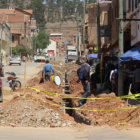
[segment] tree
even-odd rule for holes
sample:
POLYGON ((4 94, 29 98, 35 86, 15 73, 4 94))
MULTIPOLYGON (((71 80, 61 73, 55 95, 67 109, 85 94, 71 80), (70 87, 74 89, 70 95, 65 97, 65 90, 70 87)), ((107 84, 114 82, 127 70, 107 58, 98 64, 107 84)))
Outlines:
POLYGON ((17 55, 25 56, 30 55, 32 54, 32 50, 30 48, 26 48, 24 45, 20 44, 18 45, 14 48, 12 48, 12 54, 17 55))
POLYGON ((31 2, 29 6, 26 8, 30 9, 33 9, 33 13, 37 22, 37 25, 43 28, 44 28, 46 23, 44 15, 45 11, 45 6, 42 4, 42 0, 31 0, 31 2))
POLYGON ((35 37, 34 35, 33 39, 33 43, 34 41, 36 45, 32 47, 34 47, 34 50, 37 50, 38 48, 39 52, 41 52, 41 50, 46 49, 44 48, 48 48, 47 47, 50 43, 49 37, 46 33, 45 30, 40 30, 38 36, 35 37))
POLYGON ((8 0, 0 0, 0 8, 7 8, 8 6, 8 0))
POLYGON ((24 5, 22 0, 14 0, 14 2, 18 8, 23 9, 24 9, 25 6, 24 5))

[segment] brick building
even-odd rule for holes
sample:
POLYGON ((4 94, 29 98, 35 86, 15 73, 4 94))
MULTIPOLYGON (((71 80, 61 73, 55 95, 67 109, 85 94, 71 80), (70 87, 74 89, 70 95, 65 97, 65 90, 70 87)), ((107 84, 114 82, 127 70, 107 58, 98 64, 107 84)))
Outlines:
POLYGON ((0 9, 0 22, 3 23, 5 22, 9 24, 10 26, 12 37, 12 47, 14 47, 19 44, 22 44, 27 47, 31 48, 31 17, 33 13, 33 11, 31 10, 22 10, 18 8, 14 8, 16 9, 0 9))
MULTIPOLYGON (((96 20, 97 16, 97 7, 96 3, 92 3, 92 4, 87 5, 88 11, 88 22, 87 37, 88 35, 87 39, 89 47, 93 50, 97 48, 97 18, 96 20)), ((111 25, 111 1, 104 1, 99 4, 100 6, 100 26, 108 26, 110 29, 111 25)), ((101 40, 101 45, 102 49, 103 47, 105 48, 109 46, 110 44, 110 37, 102 37, 101 40)))

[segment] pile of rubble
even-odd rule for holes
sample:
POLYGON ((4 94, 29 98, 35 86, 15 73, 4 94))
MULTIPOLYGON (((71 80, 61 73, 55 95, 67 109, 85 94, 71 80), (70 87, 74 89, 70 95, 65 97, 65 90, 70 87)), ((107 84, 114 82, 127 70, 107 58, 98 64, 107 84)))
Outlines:
MULTIPOLYGON (((60 96, 56 96, 41 92, 42 91, 36 91, 29 89, 25 89, 25 95, 20 90, 22 96, 20 96, 6 104, 0 106, 0 126, 27 127, 67 127, 80 126, 73 120, 75 119, 62 111, 64 111, 61 106, 63 106, 62 102, 62 98, 60 96)), ((119 109, 123 108, 127 108, 134 107, 127 103, 127 101, 120 99, 105 99, 101 100, 94 99, 88 100, 86 104, 80 107, 75 110, 76 114, 80 114, 90 121, 92 125, 96 125, 100 126, 107 125, 113 127, 121 128, 136 127, 140 127, 140 108, 125 110, 120 111, 119 109)), ((76 73, 78 66, 71 63, 66 65, 61 63, 54 66, 57 72, 57 75, 61 74, 60 78, 64 76, 65 72, 69 75, 67 75, 68 82, 69 80, 71 94, 69 96, 77 97, 81 97, 83 93, 83 89, 81 83, 77 83, 78 78, 76 73)), ((47 82, 40 84, 39 83, 41 76, 41 72, 34 77, 28 81, 27 86, 35 89, 39 89, 44 91, 48 91, 50 93, 57 93, 64 96, 63 87, 55 85, 53 81, 47 82)), ((112 98, 116 97, 114 93, 109 94, 101 94, 95 97, 97 98, 112 98)), ((71 108, 75 107, 79 99, 72 99, 72 104, 71 108)), ((88 98, 95 98, 94 93, 88 98)))
POLYGON ((52 109, 45 105, 31 99, 23 98, 19 98, 15 100, 14 100, 5 106, 0 107, 0 126, 4 126, 21 127, 71 127, 75 125, 74 121, 71 119, 70 121, 69 116, 65 115, 64 115, 59 111, 52 109), (67 117, 68 119, 66 119, 67 117))
MULTIPOLYGON (((6 103, 0 104, 0 126, 24 127, 71 127, 76 125, 76 124, 73 118, 68 115, 63 113, 63 109, 56 107, 58 106, 56 105, 61 105, 62 101, 63 100, 59 97, 58 97, 44 93, 37 91, 32 90, 28 88, 26 88, 23 94, 23 90, 19 90, 16 92, 20 93, 20 96, 15 96, 16 99, 14 99, 6 103)), ((57 86, 53 81, 48 82, 44 81, 44 83, 39 84, 41 77, 41 72, 39 72, 39 73, 27 82, 26 86, 36 89, 38 89, 52 93, 56 93, 63 94, 61 86, 57 86)), ((61 61, 61 63, 55 64, 54 66, 55 70, 55 74, 60 76, 61 77, 63 76, 58 74, 62 73, 63 75, 64 70, 64 66, 61 61)), ((39 68, 42 69, 42 67, 39 68)))

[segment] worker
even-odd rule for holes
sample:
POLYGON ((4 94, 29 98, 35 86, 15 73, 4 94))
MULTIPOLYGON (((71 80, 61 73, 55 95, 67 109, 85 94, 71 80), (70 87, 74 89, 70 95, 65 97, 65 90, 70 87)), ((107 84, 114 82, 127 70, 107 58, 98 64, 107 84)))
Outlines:
POLYGON ((80 68, 77 70, 77 74, 79 78, 79 80, 77 82, 81 81, 84 91, 82 98, 77 102, 79 103, 78 106, 81 106, 86 103, 86 99, 81 99, 83 98, 87 98, 90 94, 90 61, 85 62, 87 63, 82 64, 80 68))
POLYGON ((42 78, 45 71, 45 77, 46 81, 50 81, 51 73, 52 71, 54 75, 54 71, 53 67, 49 62, 49 60, 46 60, 46 63, 43 68, 42 73, 42 78))
POLYGON ((113 91, 116 95, 117 97, 118 95, 118 69, 115 69, 111 71, 110 74, 110 79, 111 87, 112 93, 113 91))

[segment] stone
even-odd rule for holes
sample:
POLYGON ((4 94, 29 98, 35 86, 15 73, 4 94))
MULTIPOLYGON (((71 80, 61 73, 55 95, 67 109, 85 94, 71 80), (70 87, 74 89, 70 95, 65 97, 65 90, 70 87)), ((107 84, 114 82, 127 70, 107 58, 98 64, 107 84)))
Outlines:
POLYGON ((12 123, 8 124, 13 127, 16 127, 16 124, 12 123))
POLYGON ((67 126, 65 122, 64 124, 63 122, 62 127, 66 127, 67 126))

